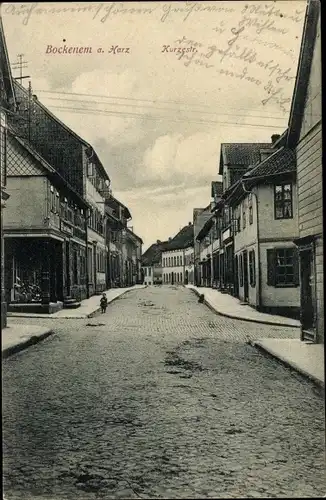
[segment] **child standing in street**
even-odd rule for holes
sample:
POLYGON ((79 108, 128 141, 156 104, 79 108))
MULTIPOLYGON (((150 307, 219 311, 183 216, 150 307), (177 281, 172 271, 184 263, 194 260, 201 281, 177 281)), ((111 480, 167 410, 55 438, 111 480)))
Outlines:
POLYGON ((105 293, 103 293, 100 301, 101 313, 105 313, 106 311, 106 310, 108 303, 107 298, 105 293))

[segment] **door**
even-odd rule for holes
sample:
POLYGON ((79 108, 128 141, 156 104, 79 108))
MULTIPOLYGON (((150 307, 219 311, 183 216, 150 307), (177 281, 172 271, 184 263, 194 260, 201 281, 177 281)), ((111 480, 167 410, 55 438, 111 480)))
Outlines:
POLYGON ((185 284, 187 285, 189 281, 189 274, 187 269, 185 272, 185 284))
POLYGON ((244 292, 244 301, 248 301, 249 297, 248 275, 248 256, 247 251, 244 251, 243 254, 243 272, 244 292))
POLYGON ((315 325, 314 322, 315 310, 314 312, 313 289, 313 253, 312 249, 307 249, 300 252, 300 263, 301 285, 301 316, 302 330, 310 331, 314 329, 315 325))
POLYGON ((71 288, 71 283, 70 264, 70 242, 67 240, 65 244, 65 249, 66 253, 65 257, 66 265, 66 280, 67 296, 70 296, 71 288))
POLYGON ((239 298, 239 280, 238 271, 239 273, 238 264, 238 256, 235 256, 234 263, 234 296, 238 298, 239 298))

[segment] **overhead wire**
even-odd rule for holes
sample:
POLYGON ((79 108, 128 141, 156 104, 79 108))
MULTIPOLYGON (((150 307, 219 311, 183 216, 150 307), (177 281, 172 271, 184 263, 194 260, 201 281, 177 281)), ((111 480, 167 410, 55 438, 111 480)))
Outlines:
POLYGON ((275 125, 253 124, 245 123, 247 124, 242 124, 238 122, 215 121, 209 120, 205 120, 195 121, 186 116, 183 120, 181 116, 179 120, 174 120, 172 116, 165 115, 149 116, 145 114, 128 112, 105 110, 94 109, 88 108, 82 108, 63 106, 52 106, 52 108, 69 111, 69 112, 82 114, 105 115, 119 116, 120 115, 130 117, 138 117, 142 119, 158 121, 164 119, 168 119, 169 121, 182 123, 187 122, 201 124, 221 124, 244 127, 268 128, 268 129, 272 128, 279 129, 284 127, 275 125))

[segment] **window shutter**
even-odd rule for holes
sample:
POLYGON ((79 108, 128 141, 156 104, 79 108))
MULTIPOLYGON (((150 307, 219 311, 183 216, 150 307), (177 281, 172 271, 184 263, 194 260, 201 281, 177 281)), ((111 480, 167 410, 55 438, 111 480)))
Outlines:
POLYGON ((294 277, 293 282, 295 286, 301 285, 300 284, 299 263, 299 252, 297 247, 296 246, 293 250, 293 269, 294 277))
POLYGON ((275 286, 276 282, 276 253, 275 249, 267 249, 267 285, 274 286, 275 286))

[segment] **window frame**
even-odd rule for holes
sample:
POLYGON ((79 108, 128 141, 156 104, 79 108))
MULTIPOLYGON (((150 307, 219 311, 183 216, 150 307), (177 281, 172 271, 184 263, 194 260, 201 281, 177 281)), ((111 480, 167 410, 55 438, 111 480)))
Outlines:
POLYGON ((282 220, 293 219, 293 189, 292 182, 287 181, 289 182, 285 182, 274 184, 274 219, 277 220, 282 220), (286 201, 290 203, 291 215, 287 216, 284 214, 286 201), (286 186, 290 186, 290 200, 286 200, 284 196, 285 191, 284 187, 286 186), (283 188, 282 189, 282 200, 277 200, 276 197, 276 189, 279 187, 283 188), (282 216, 277 216, 277 206, 280 202, 281 203, 282 209, 282 216))

